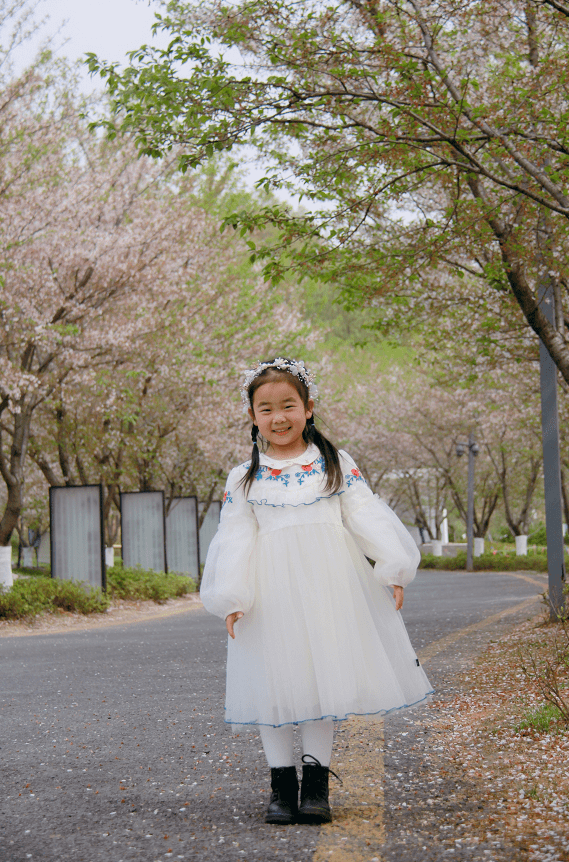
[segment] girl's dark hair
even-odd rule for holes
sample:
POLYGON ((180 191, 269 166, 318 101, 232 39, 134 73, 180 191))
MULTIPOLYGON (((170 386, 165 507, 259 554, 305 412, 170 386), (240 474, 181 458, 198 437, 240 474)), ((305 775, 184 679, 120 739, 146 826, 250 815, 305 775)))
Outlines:
MULTIPOLYGON (((307 444, 314 443, 319 450, 324 461, 324 471, 326 478, 325 491, 331 495, 339 491, 342 485, 343 478, 338 450, 316 427, 312 416, 307 422, 302 435, 307 444)), ((308 408, 309 394, 308 387, 299 377, 287 371, 272 367, 265 369, 252 381, 247 390, 250 405, 252 410, 255 391, 262 385, 277 378, 284 379, 295 387, 306 408, 308 408)), ((253 445, 250 465, 240 484, 244 485, 244 493, 248 494, 260 465, 259 452, 257 444, 258 428, 254 423, 251 430, 253 445)))

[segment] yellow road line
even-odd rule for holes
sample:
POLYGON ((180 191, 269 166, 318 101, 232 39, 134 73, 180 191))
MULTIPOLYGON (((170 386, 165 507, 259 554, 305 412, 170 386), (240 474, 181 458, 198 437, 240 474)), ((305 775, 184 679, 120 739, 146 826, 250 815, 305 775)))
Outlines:
POLYGON ((383 808, 383 778, 384 770, 383 753, 384 743, 383 722, 381 718, 353 717, 343 723, 335 737, 333 769, 342 777, 343 786, 339 785, 332 776, 330 798, 334 820, 321 828, 312 862, 367 862, 378 854, 384 839, 383 808))
POLYGON ((540 596, 536 595, 529 598, 520 603, 463 628, 450 633, 417 652, 418 657, 423 665, 438 654, 468 635, 481 630, 505 617, 529 608, 540 600, 540 596))

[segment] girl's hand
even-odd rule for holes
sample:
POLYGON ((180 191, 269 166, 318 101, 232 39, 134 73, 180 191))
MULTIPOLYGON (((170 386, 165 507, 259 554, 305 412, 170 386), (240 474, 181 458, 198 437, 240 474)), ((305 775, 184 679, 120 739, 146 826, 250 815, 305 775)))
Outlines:
POLYGON ((404 597, 404 588, 400 586, 395 586, 394 584, 393 589, 393 595, 395 602, 397 611, 401 609, 403 605, 404 597))
POLYGON ((228 615, 226 619, 226 626, 228 633, 232 639, 235 639, 234 626, 236 621, 243 617, 244 613, 239 611, 228 615))

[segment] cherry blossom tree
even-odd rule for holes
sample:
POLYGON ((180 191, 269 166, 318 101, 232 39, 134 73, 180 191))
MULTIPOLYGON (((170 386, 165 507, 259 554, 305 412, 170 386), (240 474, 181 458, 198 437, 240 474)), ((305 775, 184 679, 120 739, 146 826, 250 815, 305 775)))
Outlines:
POLYGON ((46 392, 39 385, 35 368, 44 373, 50 365, 53 344, 59 337, 56 330, 63 325, 58 317, 52 321, 52 331, 47 335, 35 329, 34 312, 28 317, 28 310, 35 298, 27 293, 26 275, 18 270, 16 259, 19 252, 38 232, 47 228, 51 217, 44 208, 42 198, 52 191, 62 164, 62 137, 69 124, 73 110, 66 85, 69 81, 65 68, 46 54, 18 77, 11 77, 12 52, 33 28, 32 16, 35 5, 17 1, 0 5, 0 22, 3 46, 0 50, 0 187, 0 277, 2 281, 2 296, 0 300, 0 472, 7 488, 6 504, 0 520, 0 545, 6 544, 18 519, 22 504, 23 468, 27 451, 31 417, 46 392))
POLYGON ((395 364, 366 363, 365 356, 356 357, 350 370, 335 368, 341 383, 329 379, 326 385, 334 396, 330 422, 336 433, 359 463, 371 486, 402 513, 406 522, 420 527, 432 538, 439 538, 445 508, 466 524, 467 508, 467 479, 464 461, 456 456, 456 442, 467 439, 470 430, 474 431, 480 448, 476 463, 474 527, 476 536, 484 538, 499 510, 513 536, 528 533, 541 470, 538 381, 535 368, 532 378, 519 382, 509 370, 481 375, 469 383, 439 380, 432 373, 413 363, 395 364))
MULTIPOLYGON (((166 487, 168 496, 196 492, 210 499, 222 481, 236 450, 243 424, 235 386, 241 368, 267 346, 288 351, 303 327, 284 290, 273 293, 247 259, 246 246, 236 237, 219 234, 217 223, 192 201, 190 183, 173 178, 167 164, 138 159, 128 142, 109 145, 90 137, 80 125, 65 141, 69 155, 58 183, 19 195, 13 217, 35 226, 28 240, 10 250, 5 311, 5 334, 10 373, 18 380, 21 388, 6 395, 13 419, 2 426, 12 441, 21 422, 32 458, 50 485, 104 481, 108 541, 112 539, 119 490, 166 487), (32 354, 25 378, 20 360, 27 344, 32 354)), ((21 481, 13 483, 11 519, 6 516, 7 537, 21 508, 21 481)))

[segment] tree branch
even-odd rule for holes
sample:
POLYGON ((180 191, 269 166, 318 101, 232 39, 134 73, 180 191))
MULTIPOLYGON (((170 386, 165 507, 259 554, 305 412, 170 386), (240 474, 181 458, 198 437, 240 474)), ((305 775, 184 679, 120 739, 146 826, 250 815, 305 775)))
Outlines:
POLYGON ((506 137, 493 128, 485 120, 477 118, 463 103, 464 101, 458 89, 446 71, 435 49, 431 33, 420 11, 416 0, 407 0, 415 10, 417 23, 422 33, 425 47, 432 64, 449 93, 455 102, 460 105, 460 109, 469 122, 492 139, 497 139, 522 169, 529 175, 556 200, 559 205, 569 212, 569 199, 544 171, 516 150, 506 137))
POLYGON ((543 5, 549 6, 555 9, 563 15, 569 18, 569 7, 562 3, 558 2, 558 0, 539 0, 540 4, 543 5))

